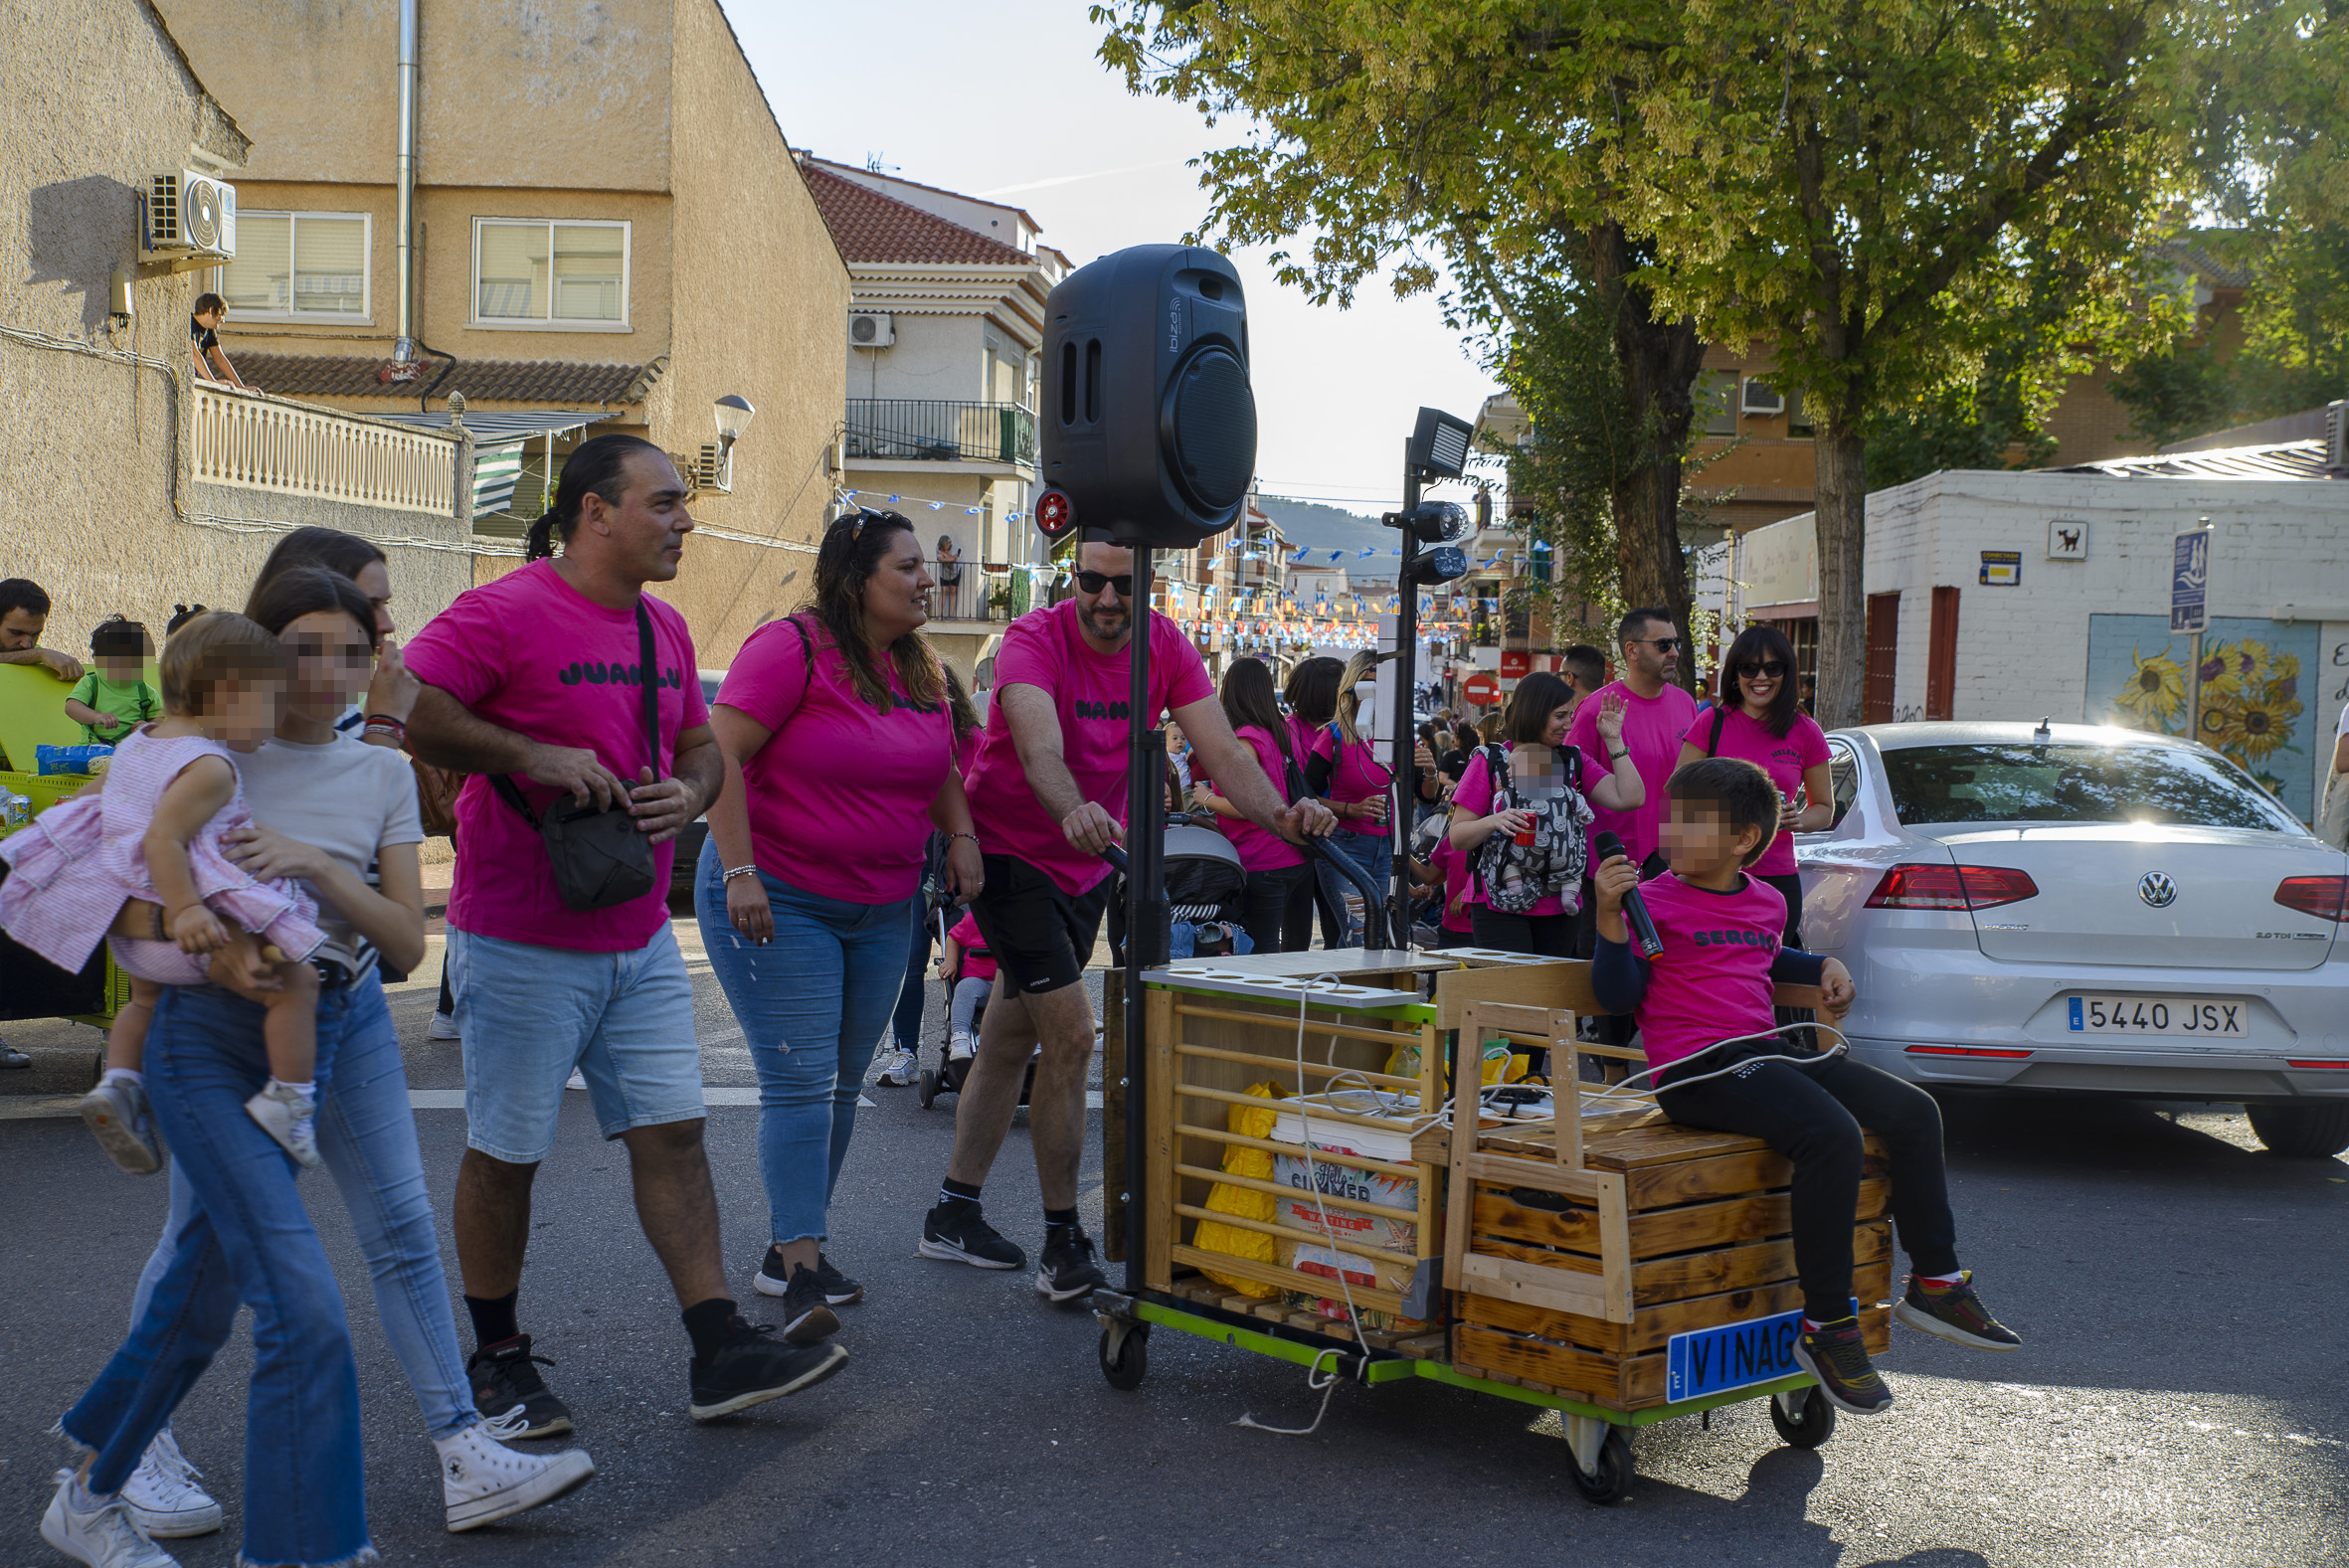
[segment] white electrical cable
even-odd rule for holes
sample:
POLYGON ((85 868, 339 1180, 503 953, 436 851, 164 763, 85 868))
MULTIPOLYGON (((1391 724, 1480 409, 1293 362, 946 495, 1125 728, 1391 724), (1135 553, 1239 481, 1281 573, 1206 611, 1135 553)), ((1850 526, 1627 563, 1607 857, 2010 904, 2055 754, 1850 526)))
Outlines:
MULTIPOLYGON (((1806 1028, 1835 1035, 1835 1043, 1832 1047, 1802 1056, 1772 1054, 1745 1058, 1719 1069, 1676 1082, 1669 1088, 1680 1089, 1731 1073, 1759 1062, 1782 1061, 1806 1068, 1848 1054, 1848 1039, 1832 1025, 1810 1021, 1795 1023, 1754 1033, 1724 1038, 1677 1060, 1627 1077, 1622 1083, 1586 1097, 1595 1100, 1617 1097, 1638 1081, 1708 1054, 1722 1047, 1751 1041, 1778 1038, 1788 1029, 1806 1028)), ((1661 1091, 1651 1088, 1650 1095, 1661 1091)))

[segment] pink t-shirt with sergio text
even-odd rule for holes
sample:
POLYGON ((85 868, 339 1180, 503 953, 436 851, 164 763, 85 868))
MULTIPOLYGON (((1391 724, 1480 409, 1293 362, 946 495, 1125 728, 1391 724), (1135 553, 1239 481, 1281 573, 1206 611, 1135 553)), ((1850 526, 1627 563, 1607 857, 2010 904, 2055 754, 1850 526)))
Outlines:
MULTIPOLYGON (((1252 872, 1279 869, 1302 863, 1304 851, 1245 818, 1218 817, 1216 821, 1232 844, 1245 871, 1252 872)), ((1237 738, 1252 750, 1268 781, 1280 781, 1285 773, 1284 761, 1273 736, 1258 726, 1243 726, 1235 732, 1237 738)))
MULTIPOLYGON (((1120 823, 1127 821, 1130 648, 1105 655, 1092 650, 1078 627, 1076 600, 1022 614, 1007 627, 995 663, 994 711, 967 787, 983 851, 1010 855, 1042 870, 1067 893, 1082 894, 1110 873, 1105 861, 1071 847, 1056 819, 1037 799, 1024 774, 1000 696, 1010 685, 1034 686, 1050 698, 1061 727, 1063 759, 1081 797, 1101 805, 1120 823)), ((1213 688, 1199 653, 1174 619, 1151 615, 1151 721, 1167 711, 1213 699, 1213 688)))
POLYGON ((953 721, 943 700, 926 713, 907 704, 887 664, 882 666, 897 700, 884 716, 856 695, 843 657, 828 633, 806 616, 768 622, 750 635, 732 664, 716 700, 773 731, 770 741, 743 764, 755 862, 768 874, 818 895, 860 905, 887 905, 910 899, 918 890, 931 823, 928 808, 954 767, 953 721), (812 649, 815 678, 808 678, 812 649))
MULTIPOLYGON (((421 680, 446 691, 481 719, 547 745, 589 749, 620 778, 633 782, 647 762, 640 690, 635 678, 641 650, 633 610, 598 606, 567 583, 551 561, 540 561, 461 595, 404 647, 405 661, 421 680)), ((499 796, 485 777, 468 778, 455 805, 459 845, 447 921, 455 929, 504 941, 576 951, 613 952, 640 949, 669 917, 665 904, 675 840, 654 846, 654 888, 644 898, 604 910, 575 912, 562 903, 539 832, 499 796)), ((669 776, 679 735, 708 723, 690 633, 680 612, 647 593, 658 669, 659 775, 669 776)), ((535 814, 569 795, 515 779, 535 814)))
POLYGON ((1613 831, 1623 840, 1629 859, 1636 865, 1661 846, 1660 828, 1667 811, 1666 784, 1679 760, 1681 741, 1696 713, 1696 701, 1686 690, 1666 684, 1654 698, 1641 698, 1622 682, 1614 682, 1583 700, 1574 712, 1567 741, 1584 753, 1584 779, 1591 784, 1610 775, 1614 766, 1598 734, 1597 720, 1603 696, 1616 692, 1625 699, 1626 709, 1621 745, 1629 753, 1646 788, 1642 806, 1626 813, 1602 809, 1593 801, 1592 842, 1600 831, 1613 831))
POLYGON ((1643 902, 1663 941, 1663 950, 1650 963, 1649 981, 1636 1015, 1650 1064, 1659 1069, 1726 1038, 1769 1030, 1773 1025, 1771 968, 1778 955, 1786 916, 1785 900, 1772 886, 1741 872, 1739 889, 1727 893, 1693 886, 1669 871, 1640 885, 1643 902))
MULTIPOLYGON (((1686 729, 1684 740, 1702 753, 1711 745, 1716 714, 1722 714, 1719 742, 1714 756, 1742 760, 1760 767, 1769 777, 1783 801, 1799 788, 1806 769, 1827 766, 1831 759, 1822 729, 1810 716, 1797 712, 1786 736, 1778 738, 1740 709, 1705 711, 1686 729)), ((1763 876, 1796 874, 1794 831, 1785 825, 1748 871, 1763 876)), ((1786 812, 1785 821, 1792 822, 1791 810, 1786 812)))

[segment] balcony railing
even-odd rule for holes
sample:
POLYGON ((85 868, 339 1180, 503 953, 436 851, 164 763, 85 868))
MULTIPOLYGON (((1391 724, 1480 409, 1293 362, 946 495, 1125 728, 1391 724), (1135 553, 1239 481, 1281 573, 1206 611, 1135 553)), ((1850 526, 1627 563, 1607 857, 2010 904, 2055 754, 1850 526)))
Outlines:
POLYGON ((454 509, 455 443, 449 436, 412 431, 259 395, 240 394, 199 383, 195 389, 192 477, 199 482, 322 498, 376 507, 452 515, 454 509))
POLYGON ((1036 426, 1033 412, 1014 404, 934 400, 848 399, 846 406, 846 457, 893 461, 975 461, 1033 466, 1036 459, 1036 426))
POLYGON ((952 585, 941 583, 931 592, 930 612, 933 621, 977 621, 1003 624, 1045 601, 1044 588, 1027 569, 991 565, 975 567, 966 563, 960 583, 952 585))

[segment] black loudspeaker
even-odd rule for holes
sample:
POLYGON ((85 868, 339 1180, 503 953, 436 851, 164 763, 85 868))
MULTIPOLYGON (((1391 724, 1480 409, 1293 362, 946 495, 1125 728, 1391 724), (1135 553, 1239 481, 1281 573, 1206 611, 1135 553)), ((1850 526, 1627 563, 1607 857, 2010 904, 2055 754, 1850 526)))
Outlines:
POLYGON ((1153 244, 1113 253, 1069 274, 1049 294, 1043 352, 1040 483, 1034 514, 1039 528, 1055 540, 1081 528, 1124 542, 1160 548, 1190 548, 1238 522, 1254 473, 1258 422, 1249 377, 1245 303, 1237 271, 1221 254, 1199 248, 1153 244))

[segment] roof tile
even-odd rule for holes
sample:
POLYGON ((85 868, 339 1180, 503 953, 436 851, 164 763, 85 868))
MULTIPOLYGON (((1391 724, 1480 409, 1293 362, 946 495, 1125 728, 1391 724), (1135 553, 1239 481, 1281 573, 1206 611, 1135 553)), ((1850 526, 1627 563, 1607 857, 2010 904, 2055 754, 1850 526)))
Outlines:
POLYGON ((850 262, 956 263, 1033 265, 1036 260, 1015 249, 808 163, 802 166, 809 186, 843 258, 850 262))
MULTIPOLYGON (((460 360, 432 393, 436 398, 460 391, 469 402, 523 403, 533 405, 618 404, 641 401, 641 391, 631 397, 632 389, 658 376, 658 367, 637 364, 535 361, 460 360)), ((241 376, 255 387, 284 397, 414 398, 440 376, 440 365, 428 364, 423 381, 396 385, 378 381, 382 357, 310 356, 246 351, 235 354, 241 376)))

